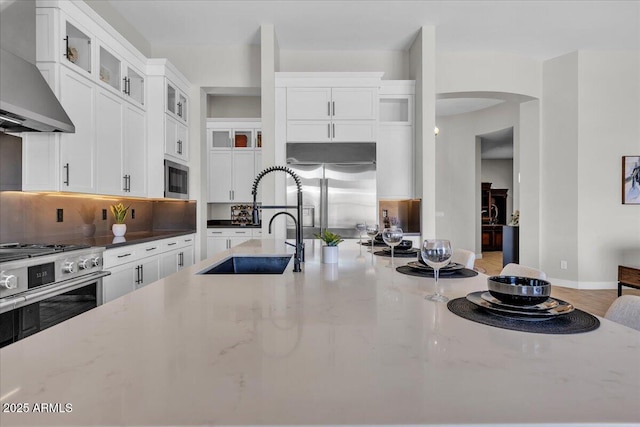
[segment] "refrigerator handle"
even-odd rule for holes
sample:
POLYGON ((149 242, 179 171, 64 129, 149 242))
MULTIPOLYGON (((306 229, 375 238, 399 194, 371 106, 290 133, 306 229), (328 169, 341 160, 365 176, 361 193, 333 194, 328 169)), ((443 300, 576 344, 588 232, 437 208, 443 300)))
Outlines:
POLYGON ((321 185, 321 201, 320 224, 320 231, 323 232, 327 228, 328 224, 328 187, 329 187, 327 178, 320 179, 321 185))

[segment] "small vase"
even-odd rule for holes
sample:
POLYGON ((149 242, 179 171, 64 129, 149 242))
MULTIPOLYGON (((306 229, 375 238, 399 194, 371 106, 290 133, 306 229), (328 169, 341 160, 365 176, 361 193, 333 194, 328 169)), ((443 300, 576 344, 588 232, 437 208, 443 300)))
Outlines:
POLYGON ((93 237, 95 234, 96 229, 96 225, 94 224, 83 224, 82 227, 82 233, 84 237, 93 237))
POLYGON ((117 237, 121 237, 125 235, 127 227, 126 224, 113 224, 112 229, 113 234, 117 237))
POLYGON ((338 263, 338 246, 323 246, 322 249, 322 263, 329 264, 334 264, 338 263))

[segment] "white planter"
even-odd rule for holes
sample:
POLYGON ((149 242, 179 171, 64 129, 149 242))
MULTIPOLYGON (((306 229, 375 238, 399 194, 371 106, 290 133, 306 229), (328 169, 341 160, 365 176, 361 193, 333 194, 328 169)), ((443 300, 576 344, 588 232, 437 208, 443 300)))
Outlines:
POLYGON ((339 254, 338 250, 338 246, 323 246, 322 249, 322 262, 326 264, 334 264, 338 263, 338 254, 339 254))
POLYGON ((127 227, 126 224, 113 224, 112 229, 113 234, 117 237, 121 237, 125 235, 127 227))

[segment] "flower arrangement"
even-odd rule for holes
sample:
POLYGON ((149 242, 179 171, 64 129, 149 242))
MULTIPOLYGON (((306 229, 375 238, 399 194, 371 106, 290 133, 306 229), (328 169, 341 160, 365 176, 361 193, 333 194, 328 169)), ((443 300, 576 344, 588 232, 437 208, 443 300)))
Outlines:
POLYGON ((324 230, 323 232, 318 234, 318 233, 314 234, 315 237, 323 241, 326 245, 327 246, 336 246, 340 243, 344 241, 344 239, 342 239, 340 235, 333 233, 328 230, 324 230))
POLYGON ((114 216, 116 224, 124 224, 124 222, 128 213, 130 206, 125 207, 122 203, 118 203, 118 204, 109 206, 111 211, 114 216))

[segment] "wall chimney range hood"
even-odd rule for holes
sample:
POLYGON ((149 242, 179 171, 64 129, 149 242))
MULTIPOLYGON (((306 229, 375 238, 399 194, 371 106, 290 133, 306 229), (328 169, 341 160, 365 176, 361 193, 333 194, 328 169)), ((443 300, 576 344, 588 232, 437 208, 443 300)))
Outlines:
POLYGON ((36 48, 36 0, 0 0, 0 131, 9 133, 32 132, 75 132, 75 127, 46 81, 35 64, 36 48))
POLYGON ((35 65, 7 51, 0 49, 0 130, 7 132, 75 132, 75 127, 52 91, 35 65))

